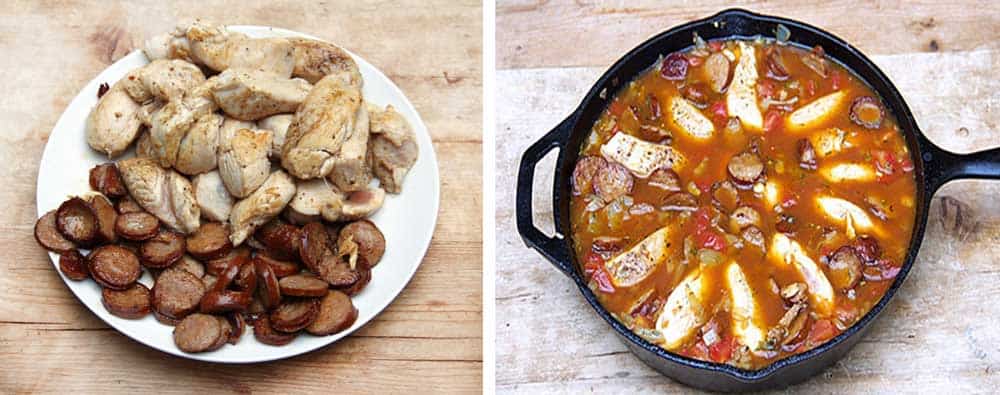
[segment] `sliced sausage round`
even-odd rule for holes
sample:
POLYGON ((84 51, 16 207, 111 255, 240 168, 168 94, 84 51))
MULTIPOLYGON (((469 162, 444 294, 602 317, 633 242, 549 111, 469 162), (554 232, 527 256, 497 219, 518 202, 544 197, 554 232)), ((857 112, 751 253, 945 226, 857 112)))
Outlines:
POLYGON ((884 117, 884 112, 878 100, 871 96, 859 96, 852 103, 849 117, 854 123, 869 129, 879 129, 884 117))
POLYGON ((596 194, 605 202, 610 202, 631 192, 633 187, 634 181, 632 176, 624 166, 614 162, 608 162, 607 166, 599 170, 594 180, 594 189, 596 194))
POLYGON ((94 195, 87 198, 92 211, 96 216, 98 227, 98 234, 97 243, 112 243, 117 241, 117 235, 115 231, 116 220, 118 215, 111 203, 107 198, 101 195, 94 195))
POLYGON ((716 52, 707 57, 703 66, 710 86, 712 90, 717 93, 722 93, 726 88, 728 84, 730 75, 730 61, 722 52, 716 52))
POLYGON ((363 270, 357 270, 356 272, 358 275, 358 280, 353 284, 348 287, 342 287, 336 288, 345 293, 350 296, 353 296, 361 292, 367 285, 371 279, 371 270, 365 269, 363 270))
POLYGON ((241 313, 228 313, 223 318, 227 320, 232 329, 229 336, 227 340, 228 343, 233 345, 237 344, 242 335, 245 330, 245 321, 241 313))
POLYGON ((136 283, 124 290, 115 290, 107 288, 102 288, 102 303, 108 312, 116 316, 127 319, 138 319, 143 317, 150 313, 151 308, 150 291, 146 286, 140 283, 136 283))
POLYGON ((139 212, 129 212, 119 215, 116 219, 114 227, 115 233, 125 239, 135 241, 141 241, 149 239, 155 236, 159 233, 159 222, 157 218, 146 212, 141 211, 139 212))
POLYGON ((155 311, 169 318, 175 319, 182 319, 186 316, 196 311, 205 292, 204 285, 201 280, 187 271, 176 269, 167 269, 157 279, 152 290, 152 303, 155 311))
POLYGON ((71 251, 76 249, 76 245, 71 241, 65 238, 59 231, 56 224, 56 220, 57 214, 56 209, 48 212, 38 219, 34 227, 34 235, 38 244, 51 251, 61 253, 71 251))
POLYGON ((742 206, 735 209, 730 216, 730 226, 734 231, 743 229, 749 226, 762 227, 763 222, 761 216, 757 210, 749 206, 742 206))
POLYGON ((279 331, 288 333, 292 332, 296 332, 303 329, 310 324, 317 318, 319 310, 319 300, 311 298, 290 301, 286 300, 271 312, 269 316, 272 328, 279 331))
POLYGON ((850 246, 842 246, 833 253, 828 260, 827 265, 829 269, 829 279, 833 286, 843 290, 852 288, 861 280, 862 274, 862 262, 855 249, 850 246))
POLYGON ((863 263, 867 265, 871 265, 875 263, 877 259, 881 257, 881 250, 877 240, 870 236, 862 235, 857 238, 855 248, 858 255, 862 260, 863 263))
POLYGON ((265 309, 270 310, 276 307, 280 302, 282 297, 278 280, 270 266, 258 256, 253 259, 255 267, 255 271, 258 277, 258 295, 265 309))
POLYGON ((220 323, 220 337, 217 344, 212 346, 212 350, 220 348, 227 343, 229 343, 235 329, 231 321, 227 317, 221 316, 214 316, 220 323))
POLYGON ((366 219, 352 222, 343 227, 339 233, 338 240, 338 250, 343 255, 344 251, 353 249, 357 252, 356 257, 356 267, 370 269, 376 266, 381 259, 385 251, 386 244, 384 236, 374 223, 366 219))
POLYGON ((57 211, 56 222, 57 228, 62 235, 69 240, 81 246, 88 246, 97 241, 99 232, 96 214, 84 200, 78 197, 74 197, 61 204, 57 211))
POLYGON ((206 260, 216 259, 224 256, 231 250, 233 246, 230 240, 230 231, 224 224, 216 222, 207 222, 202 224, 196 232, 187 237, 186 244, 188 253, 196 258, 206 260))
POLYGON ((185 270, 199 278, 204 277, 205 273, 205 268, 203 264, 197 260, 190 256, 184 255, 179 261, 172 266, 172 270, 173 269, 185 270))
POLYGON ((299 247, 301 242, 301 230, 296 226, 275 219, 261 226, 254 234, 254 238, 259 241, 272 256, 281 259, 292 259, 298 256, 299 247))
POLYGON ((253 330, 255 338, 262 343, 275 346, 279 346, 288 344, 297 337, 298 333, 286 333, 280 332, 274 329, 268 317, 265 313, 253 322, 253 330))
POLYGON ((284 295, 300 297, 321 297, 325 295, 329 288, 329 284, 325 281, 311 274, 302 273, 282 278, 278 282, 281 294, 284 295))
POLYGON ((166 268, 174 264, 184 255, 185 249, 185 238, 179 234, 175 232, 167 230, 162 230, 155 236, 147 240, 140 246, 139 253, 143 265, 149 268, 159 269, 166 268))
POLYGON ((95 281, 104 287, 119 290, 127 289, 141 277, 141 268, 138 257, 131 251, 123 247, 115 245, 105 245, 92 250, 87 260, 88 270, 95 281))
POLYGON ((67 278, 78 281, 83 280, 89 277, 89 271, 87 267, 86 259, 75 249, 60 254, 59 263, 59 269, 67 278))
POLYGON ((200 301, 199 306, 201 313, 207 313, 214 314, 230 312, 238 312, 245 311, 249 306, 252 300, 252 294, 248 291, 216 290, 213 289, 204 294, 200 301))
POLYGON ((648 185, 662 189, 669 192, 678 192, 682 190, 680 178, 674 170, 667 168, 660 168, 653 172, 649 177, 647 181, 648 185))
POLYGON ((727 168, 729 175, 737 186, 748 188, 757 180, 761 177, 764 171, 764 163, 758 155, 751 152, 743 152, 732 157, 729 162, 727 168))
POLYGON ((299 254, 303 264, 311 271, 318 274, 320 265, 326 255, 331 254, 330 240, 325 226, 320 222, 312 222, 302 227, 301 232, 301 241, 299 254))
POLYGON ((124 196, 128 193, 125 187, 119 171, 114 163, 104 163, 96 166, 89 171, 89 181, 91 188, 107 196, 116 198, 124 196))
POLYGON ((319 307, 319 312, 314 322, 305 328, 307 332, 314 335, 323 336, 340 332, 350 327, 357 318, 358 312, 348 295, 340 291, 332 290, 320 300, 319 307))
POLYGON ((247 262, 242 265, 234 282, 237 289, 248 291, 251 293, 255 291, 257 283, 257 277, 255 269, 256 265, 251 262, 247 262))
POLYGON ((572 186, 573 195, 578 196, 588 194, 593 191, 593 183, 598 172, 607 166, 607 161, 603 158, 599 156, 583 156, 577 162, 573 171, 572 186))
POLYGON ((237 279, 242 268, 246 263, 243 261, 236 261, 227 266, 217 277, 216 281, 211 290, 222 290, 229 289, 231 284, 237 279))
POLYGON ((273 258, 264 253, 258 252, 255 257, 265 262, 270 266, 276 277, 281 278, 297 274, 301 272, 301 268, 296 260, 284 261, 273 258))
POLYGON ((205 314, 196 313, 188 316, 179 322, 173 331, 174 341, 178 348, 186 352, 192 353, 209 351, 220 346, 219 340, 223 333, 222 323, 214 316, 205 314))
POLYGON ((115 207, 119 214, 136 213, 145 212, 145 210, 133 199, 129 196, 125 196, 118 200, 115 207))
POLYGON ((713 184, 712 191, 712 195, 714 199, 723 210, 729 212, 736 208, 740 201, 739 193, 735 185, 731 181, 726 180, 713 184))
POLYGON ((242 265, 249 261, 251 257, 251 249, 240 247, 230 251, 226 256, 208 261, 206 267, 206 273, 218 276, 226 270, 231 265, 237 265, 237 267, 242 267, 242 265))
POLYGON ((816 152, 811 142, 807 139, 800 139, 797 143, 797 148, 799 156, 799 165, 802 169, 809 170, 816 170, 817 166, 817 157, 816 152))
POLYGON ((323 260, 319 263, 318 272, 313 273, 334 287, 349 287, 357 282, 359 278, 357 271, 351 269, 348 262, 346 262, 340 257, 332 253, 327 253, 323 260))
POLYGON ((171 326, 175 326, 179 324, 181 320, 165 316, 154 309, 153 308, 152 314, 157 321, 165 325, 171 326))

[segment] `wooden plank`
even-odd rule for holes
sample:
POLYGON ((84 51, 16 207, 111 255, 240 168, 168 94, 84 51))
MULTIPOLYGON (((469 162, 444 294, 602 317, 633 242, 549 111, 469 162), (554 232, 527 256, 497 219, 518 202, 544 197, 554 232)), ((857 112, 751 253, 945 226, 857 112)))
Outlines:
POLYGON ((870 55, 946 51, 963 51, 980 48, 999 48, 994 27, 1000 24, 1000 9, 990 0, 955 2, 925 1, 897 1, 875 2, 859 0, 824 1, 820 2, 803 0, 775 2, 760 0, 744 1, 737 5, 722 0, 686 1, 668 5, 655 0, 586 2, 514 0, 497 2, 497 69, 547 67, 608 66, 627 51, 653 35, 685 22, 706 17, 733 6, 761 13, 782 16, 812 24, 843 38, 870 55))
POLYGON ((0 47, 6 78, 0 80, 0 89, 9 93, 0 99, 8 128, 0 136, 1 179, 0 200, 5 208, 0 217, 0 243, 5 249, 0 262, 0 360, 6 362, 0 376, 0 393, 133 391, 189 393, 200 392, 402 392, 417 388, 434 393, 477 393, 482 385, 482 240, 481 4, 473 1, 401 1, 394 3, 257 1, 93 2, 55 0, 43 2, 15 2, 0 11, 0 47), (202 17, 215 22, 280 26, 329 39, 364 57, 394 80, 414 104, 431 132, 440 167, 442 200, 436 232, 421 268, 397 299, 375 319, 353 335, 326 348, 288 360, 254 365, 230 366, 189 361, 152 350, 108 328, 72 296, 33 237, 37 167, 51 128, 77 91, 113 60, 133 49, 145 37, 169 29, 180 19, 202 17))
MULTIPOLYGON (((790 392, 817 393, 886 392, 918 393, 983 392, 1000 385, 1000 334, 993 329, 1000 324, 1000 306, 991 302, 1000 295, 1000 268, 995 264, 1000 256, 1000 202, 993 197, 1000 191, 1000 182, 962 181, 949 184, 936 194, 928 227, 916 265, 899 294, 861 342, 847 357, 811 380, 792 388, 790 392), (964 207, 961 224, 957 225, 953 209, 943 214, 940 201, 944 196, 964 207)), ((636 359, 585 302, 574 285, 536 253, 524 247, 514 228, 514 182, 496 183, 497 215, 497 387, 501 393, 662 392, 692 392, 688 388, 665 378, 636 359)), ((1000 145, 999 81, 991 77, 1000 60, 998 48, 934 53, 907 53, 873 56, 875 62, 889 75, 908 101, 919 124, 931 140, 952 151, 970 152, 1000 145)), ((514 180, 522 151, 568 115, 600 74, 603 66, 501 70, 497 74, 497 129, 505 143, 496 147, 497 180, 514 180)), ((536 226, 551 232, 551 191, 554 154, 537 166, 533 209, 536 226)))

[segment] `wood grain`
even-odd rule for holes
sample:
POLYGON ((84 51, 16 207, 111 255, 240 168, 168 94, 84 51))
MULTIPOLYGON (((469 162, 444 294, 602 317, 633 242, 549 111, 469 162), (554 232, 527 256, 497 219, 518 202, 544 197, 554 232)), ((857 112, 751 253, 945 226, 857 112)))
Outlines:
MULTIPOLYGON (((993 302, 1000 294, 1000 200, 1000 182, 962 181, 948 184, 934 196, 926 235, 915 266, 899 294, 857 347, 838 363, 805 383, 789 388, 791 393, 992 393, 1000 386, 1000 331, 1000 306, 993 302), (941 201, 946 197, 963 208, 963 219, 957 226, 953 210, 943 213, 941 201)), ((658 374, 635 358, 585 302, 574 285, 536 253, 524 247, 514 226, 514 182, 497 182, 497 258, 497 386, 500 393, 686 393, 695 391, 658 374)), ((607 64, 655 31, 622 35, 617 29, 643 24, 652 16, 674 15, 671 23, 656 23, 655 32, 685 20, 715 12, 698 5, 654 8, 643 5, 595 16, 601 5, 544 4, 533 8, 503 1, 498 7, 498 60, 507 69, 497 71, 497 121, 498 145, 496 154, 497 180, 514 180, 522 151, 570 113, 607 64), (574 41, 589 43, 587 50, 569 46, 561 35, 575 27, 574 41), (537 47, 513 48, 542 36, 537 47), (533 55, 516 55, 529 48, 533 55), (567 67, 580 64, 598 67, 567 67), (575 20, 580 14, 593 16, 575 20)), ((1000 84, 994 75, 1000 64, 1000 49, 992 44, 950 48, 936 52, 922 51, 908 34, 898 34, 871 57, 903 93, 923 131, 932 141, 953 152, 969 152, 1000 146, 1000 84)), ((870 18, 849 18, 865 12, 837 6, 846 16, 828 26, 816 21, 832 19, 832 5, 824 3, 811 10, 795 4, 751 3, 751 7, 815 22, 835 30, 863 30, 889 15, 911 20, 932 4, 913 4, 913 14, 884 11, 894 6, 880 3, 879 10, 867 10, 870 18)), ((552 153, 537 166, 533 210, 536 225, 546 232, 552 232, 551 186, 554 157, 552 153)), ((936 27, 943 37, 963 36, 970 42, 989 43, 1000 38, 995 30, 943 24, 936 27)), ((958 12, 977 8, 976 4, 941 6, 935 21, 997 18, 988 10, 958 12)), ((860 38, 861 47, 880 47, 877 37, 860 38)))
POLYGON ((418 388, 429 392, 468 393, 482 389, 482 295, 481 52, 481 6, 475 1, 326 2, 189 0, 177 2, 144 1, 132 2, 67 1, 13 2, 0 9, 0 61, 6 77, 1 80, 4 133, 0 133, 1 187, 0 242, 5 252, 0 259, 0 358, 0 393, 72 392, 276 392, 399 393, 418 388), (417 108, 432 135, 440 166, 442 202, 435 234, 422 266, 400 296, 377 318, 350 337, 328 347, 289 360, 246 366, 229 366, 183 360, 145 347, 109 328, 79 303, 63 284, 32 235, 37 167, 51 128, 77 91, 112 61, 133 49, 146 37, 172 27, 177 21, 197 17, 220 23, 271 25, 309 33, 335 42, 364 57, 395 81, 417 108))

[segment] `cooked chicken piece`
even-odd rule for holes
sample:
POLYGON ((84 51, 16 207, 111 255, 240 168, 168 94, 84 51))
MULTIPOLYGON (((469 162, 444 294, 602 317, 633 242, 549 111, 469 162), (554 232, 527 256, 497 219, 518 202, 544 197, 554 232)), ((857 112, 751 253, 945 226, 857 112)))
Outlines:
POLYGON ((229 31, 222 26, 213 26, 200 21, 196 21, 185 28, 186 37, 189 42, 191 59, 213 70, 221 72, 229 67, 229 63, 237 43, 247 38, 244 34, 229 31))
POLYGON ((229 69, 218 75, 219 82, 213 91, 215 101, 226 114, 237 119, 252 121, 276 114, 294 112, 305 99, 312 87, 306 80, 281 78, 272 74, 256 71, 229 69))
POLYGON ((282 152, 282 166, 297 178, 308 179, 326 176, 331 170, 334 164, 333 155, 338 152, 354 130, 358 109, 363 104, 359 85, 345 84, 339 74, 332 74, 320 80, 310 92, 296 112, 292 122, 289 126, 282 152))
POLYGON ((715 127, 711 120, 704 115, 700 110, 687 100, 679 96, 671 99, 670 109, 671 119, 677 128, 693 139, 700 141, 704 141, 711 138, 714 135, 715 127))
POLYGON ((740 41, 738 45, 740 50, 739 58, 735 67, 734 74, 726 95, 726 105, 729 115, 739 118, 744 128, 757 131, 763 128, 763 118, 757 103, 756 88, 758 77, 758 72, 756 66, 757 62, 753 46, 740 41))
POLYGON ((353 130, 350 135, 341 146, 339 151, 333 158, 332 168, 327 177, 340 191, 345 192, 359 191, 366 188, 372 178, 366 160, 368 152, 369 134, 369 117, 366 106, 358 106, 358 111, 353 130))
POLYGON ((178 224, 179 230, 186 234, 195 232, 200 226, 200 209, 195 198, 192 185, 188 179, 175 171, 167 170, 168 185, 172 210, 177 220, 178 224))
POLYGON ((847 147, 846 140, 847 132, 838 128, 831 128, 817 132, 810 137, 810 141, 815 148, 817 155, 821 158, 829 156, 838 153, 843 149, 847 147))
POLYGON ((821 97, 797 109, 789 115, 786 120, 786 128, 790 131, 799 131, 814 128, 819 126, 826 120, 836 114, 841 113, 836 110, 840 107, 846 94, 842 91, 837 91, 821 97))
POLYGON ((349 54, 335 45, 315 40, 299 38, 289 38, 294 47, 294 63, 293 76, 305 79, 311 83, 315 84, 324 77, 331 74, 337 74, 350 84, 359 85, 362 78, 354 61, 349 54))
MULTIPOLYGON (((206 79, 204 75, 197 66, 184 60, 174 59, 160 59, 152 62, 141 68, 137 74, 147 92, 154 97, 166 101, 178 100, 188 91, 204 83, 206 79)), ((134 96, 132 97, 141 103, 146 100, 140 100, 134 96)))
POLYGON ((667 168, 675 169, 683 166, 684 160, 681 154, 669 146, 647 142, 625 133, 617 133, 606 143, 600 149, 602 154, 605 158, 619 163, 629 170, 638 177, 647 179, 656 169, 667 168))
POLYGON ((194 194, 202 215, 210 221, 221 222, 228 221, 234 200, 225 187, 218 171, 212 171, 195 176, 193 180, 194 194))
POLYGON ((726 270, 726 282, 730 292, 730 300, 732 304, 732 313, 733 333, 740 343, 748 347, 752 350, 758 350, 762 344, 765 337, 765 333, 761 326, 757 324, 758 307, 751 288, 739 264, 731 262, 726 270))
POLYGON ((273 160, 280 161, 281 151, 284 143, 288 128, 293 118, 294 114, 277 114, 262 119, 257 122, 257 128, 271 131, 273 136, 271 148, 269 152, 269 157, 273 160))
POLYGON ((136 147, 136 157, 153 159, 152 144, 150 140, 150 134, 148 131, 144 131, 137 140, 136 147))
POLYGON ((246 129, 256 131, 258 126, 254 122, 238 120, 224 115, 224 120, 220 128, 220 139, 230 139, 235 136, 236 132, 241 129, 246 129))
POLYGON ((86 121, 85 128, 86 139, 89 146, 95 150, 114 158, 125 152, 137 136, 141 123, 137 115, 140 109, 140 105, 133 101, 120 84, 116 85, 102 96, 95 107, 90 113, 86 121))
POLYGON ((384 111, 375 106, 368 105, 368 109, 370 121, 369 154, 369 164, 374 174, 380 181, 380 185, 388 193, 401 193, 404 178, 417 159, 418 155, 418 147, 415 139, 415 135, 406 119, 390 105, 386 107, 384 111))
POLYGON ((704 285, 704 277, 696 270, 690 274, 671 291, 657 319, 656 326, 663 336, 663 347, 669 350, 675 350, 686 343, 708 319, 708 312, 703 303, 707 296, 709 287, 704 285))
POLYGON ((152 120, 153 114, 164 106, 164 102, 157 100, 152 100, 141 105, 139 110, 137 114, 137 117, 142 124, 147 127, 152 126, 152 120))
POLYGON ((876 180, 876 173, 874 168, 870 165, 858 163, 839 163, 834 165, 824 166, 819 169, 819 173, 826 179, 831 182, 838 183, 847 181, 862 182, 870 182, 876 180))
POLYGON ((195 175, 207 172, 216 168, 217 162, 217 148, 219 144, 219 130, 223 120, 223 116, 213 113, 209 113, 194 122, 181 142, 174 167, 177 171, 189 175, 195 175))
POLYGON ((228 64, 229 69, 243 69, 270 73, 280 77, 287 78, 291 77, 295 61, 293 54, 293 45, 287 38, 254 38, 238 40, 232 44, 232 50, 228 64))
POLYGON ((667 226, 660 229, 647 236, 628 250, 612 258, 605 263, 605 267, 611 276, 612 281, 616 287, 627 287, 637 284, 647 277, 659 265, 667 258, 668 252, 667 246, 672 227, 667 226))
POLYGON ((367 189, 351 192, 345 195, 339 195, 340 199, 328 201, 322 212, 323 218, 330 222, 345 221, 351 221, 366 218, 372 215, 382 207, 386 194, 384 190, 378 187, 368 187, 367 189))
POLYGON ((769 209, 773 209, 778 204, 781 196, 782 191, 781 187, 776 180, 767 180, 764 185, 763 196, 764 194, 765 206, 769 209))
POLYGON ((878 234, 884 234, 883 228, 877 225, 865 211, 857 205, 847 200, 830 196, 820 196, 816 198, 816 203, 822 212, 834 221, 843 224, 846 228, 846 233, 849 238, 854 239, 857 230, 874 232, 878 234))
MULTIPOLYGON (((175 189, 182 191, 179 195, 183 195, 183 187, 179 185, 175 187, 173 178, 170 171, 158 166, 155 161, 147 158, 132 158, 119 161, 117 165, 127 189, 134 200, 147 211, 169 227, 182 232, 188 226, 182 226, 175 212, 173 193, 175 189)), ((182 196, 177 200, 179 207, 185 210, 184 197, 182 196)), ((185 215, 185 225, 189 225, 189 217, 185 215)))
POLYGON ((285 213, 289 220, 295 223, 302 224, 319 220, 325 207, 329 208, 335 217, 341 215, 343 198, 323 177, 309 180, 296 180, 296 192, 285 213))
POLYGON ((232 229, 230 238, 234 246, 240 245, 257 227, 272 219, 282 211, 292 198, 295 192, 295 184, 291 177, 281 170, 277 170, 269 175, 266 181, 255 191, 244 199, 237 202, 233 207, 229 219, 232 229))
POLYGON ((151 61, 159 59, 180 59, 188 61, 192 61, 190 54, 190 43, 185 36, 186 26, 177 28, 172 31, 152 37, 144 43, 143 51, 147 58, 151 61))
POLYGON ((182 99, 171 101, 153 114, 151 121, 150 134, 154 157, 162 167, 172 167, 176 162, 181 142, 194 122, 208 114, 214 112, 217 107, 209 94, 218 80, 214 76, 188 92, 182 99))
POLYGON ((153 95, 142 81, 141 75, 146 66, 134 69, 129 72, 117 83, 132 99, 138 103, 146 103, 153 99, 153 95))
POLYGON ((776 233, 772 238, 771 246, 768 251, 768 258, 772 261, 782 264, 793 264, 803 278, 808 288, 813 305, 822 313, 828 313, 832 311, 834 304, 834 291, 828 279, 814 260, 809 257, 798 242, 781 233, 776 233))
POLYGON ((248 196, 264 183, 270 170, 270 163, 266 157, 271 144, 271 136, 269 132, 263 131, 259 133, 248 129, 239 129, 231 136, 221 134, 218 152, 218 165, 220 174, 227 189, 234 197, 241 198, 248 196))

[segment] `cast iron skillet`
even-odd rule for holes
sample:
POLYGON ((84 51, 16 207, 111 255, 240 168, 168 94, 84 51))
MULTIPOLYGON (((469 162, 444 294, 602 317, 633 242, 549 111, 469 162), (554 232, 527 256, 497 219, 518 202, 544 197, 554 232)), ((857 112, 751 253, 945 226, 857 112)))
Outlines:
POLYGON ((939 149, 923 136, 903 98, 886 76, 863 54, 843 40, 818 28, 793 20, 757 14, 738 9, 730 9, 710 17, 675 27, 648 40, 619 59, 591 88, 578 108, 556 127, 528 148, 522 157, 519 169, 516 197, 517 230, 528 247, 535 249, 560 270, 574 280, 584 297, 601 317, 612 326, 632 352, 647 364, 665 375, 691 386, 712 390, 735 391, 782 387, 804 380, 840 359, 859 340, 871 323, 887 305, 910 271, 922 241, 931 195, 947 181, 962 178, 1000 179, 1000 148, 966 155, 959 155, 939 149), (727 365, 700 361, 669 352, 637 336, 610 315, 587 286, 579 268, 571 242, 566 236, 571 234, 569 208, 571 193, 571 175, 579 154, 579 148, 596 120, 618 90, 656 62, 660 56, 690 47, 695 32, 705 39, 773 37, 777 24, 782 24, 791 31, 790 44, 808 48, 821 44, 828 55, 851 70, 874 89, 897 120, 915 163, 914 173, 919 186, 916 192, 917 216, 905 262, 893 283, 878 303, 854 325, 826 343, 806 352, 788 357, 759 370, 746 370, 727 365), (548 237, 533 226, 531 210, 532 184, 536 163, 550 151, 559 148, 553 190, 553 208, 556 236, 548 237))

